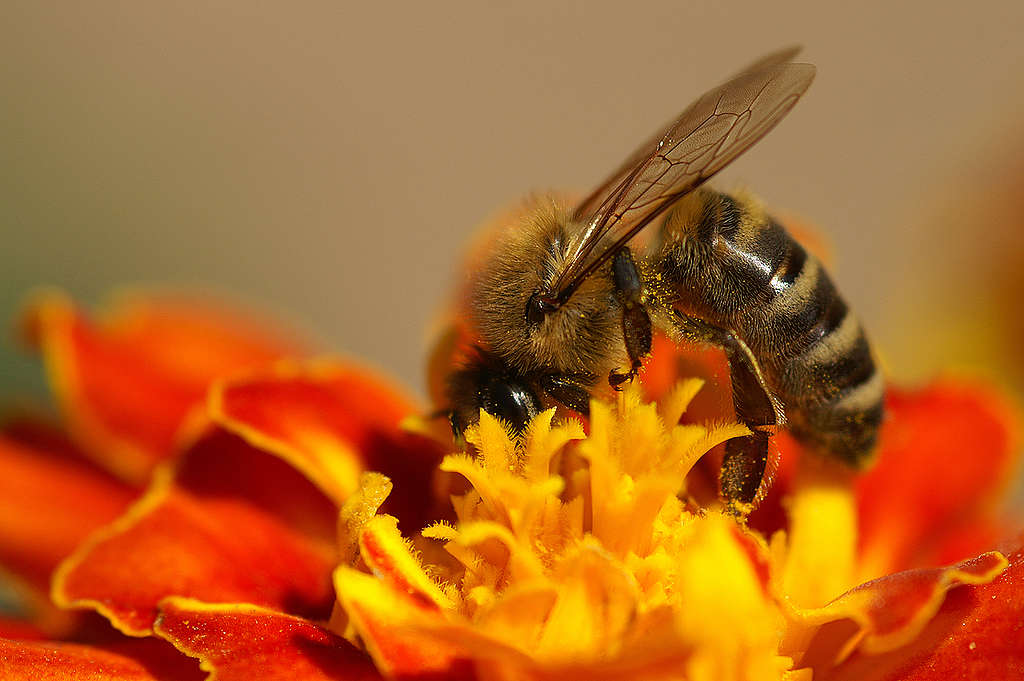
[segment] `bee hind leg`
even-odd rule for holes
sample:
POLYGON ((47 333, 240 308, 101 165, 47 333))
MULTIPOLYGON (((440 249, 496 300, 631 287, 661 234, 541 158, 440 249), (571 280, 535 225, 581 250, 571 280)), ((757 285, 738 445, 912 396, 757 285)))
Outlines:
POLYGON ((726 450, 722 462, 720 477, 720 490, 726 504, 727 513, 742 520, 754 509, 764 493, 771 463, 770 458, 770 433, 760 430, 753 430, 751 435, 730 440, 726 444, 726 450))
POLYGON ((672 319, 678 332, 689 339, 722 347, 729 362, 733 401, 737 418, 751 430, 751 435, 727 441, 720 477, 720 490, 729 513, 739 518, 745 518, 765 494, 775 462, 775 450, 771 447, 770 436, 786 422, 782 406, 770 391, 759 365, 748 346, 733 333, 677 312, 672 319))

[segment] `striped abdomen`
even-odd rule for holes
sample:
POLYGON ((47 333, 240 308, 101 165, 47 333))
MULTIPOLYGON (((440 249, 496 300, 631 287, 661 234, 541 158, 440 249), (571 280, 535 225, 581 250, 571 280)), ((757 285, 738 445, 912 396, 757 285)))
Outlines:
POLYGON ((873 449, 883 411, 883 379, 873 360, 869 344, 857 317, 850 311, 821 264, 751 200, 702 189, 690 197, 665 222, 658 259, 674 308, 730 331, 746 343, 757 360, 773 394, 783 403, 791 430, 804 441, 854 465, 863 463, 873 449))

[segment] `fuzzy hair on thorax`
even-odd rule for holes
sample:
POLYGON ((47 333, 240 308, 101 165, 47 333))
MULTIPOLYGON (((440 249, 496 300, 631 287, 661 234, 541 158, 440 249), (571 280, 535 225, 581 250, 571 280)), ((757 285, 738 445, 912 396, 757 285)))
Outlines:
POLYGON ((571 222, 571 211, 551 197, 536 198, 534 207, 499 232, 489 254, 472 276, 469 299, 471 320, 479 341, 486 349, 502 358, 517 371, 524 373, 569 373, 603 375, 626 359, 622 336, 620 303, 616 295, 609 266, 600 269, 583 282, 566 303, 538 324, 530 324, 526 317, 527 303, 533 294, 548 287, 565 267, 567 259, 582 231, 584 225, 571 222))

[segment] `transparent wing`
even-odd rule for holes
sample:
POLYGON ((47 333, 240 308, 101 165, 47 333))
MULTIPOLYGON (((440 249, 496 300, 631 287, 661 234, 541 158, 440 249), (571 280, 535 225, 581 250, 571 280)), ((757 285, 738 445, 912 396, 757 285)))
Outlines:
MULTIPOLYGON (((617 186, 638 164, 649 156, 656 145, 679 119, 677 118, 660 128, 656 134, 642 144, 601 184, 597 187, 575 208, 574 219, 580 219, 594 214, 610 188, 617 186)), ((762 57, 734 74, 730 80, 774 66, 791 62, 801 51, 801 46, 790 46, 762 57)))
POLYGON ((576 209, 575 216, 588 224, 550 293, 551 302, 564 303, 580 283, 653 219, 679 199, 696 188, 740 155, 779 122, 811 84, 815 71, 812 65, 787 63, 794 52, 790 49, 766 57, 738 76, 705 94, 684 111, 667 129, 633 155, 624 166, 576 209))

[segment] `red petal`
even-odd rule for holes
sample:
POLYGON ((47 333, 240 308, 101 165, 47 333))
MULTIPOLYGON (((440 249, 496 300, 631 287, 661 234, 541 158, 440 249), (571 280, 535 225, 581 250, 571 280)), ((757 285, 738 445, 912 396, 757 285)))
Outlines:
POLYGON ((0 534, 0 563, 43 593, 48 593, 50 576, 57 564, 71 553, 89 533, 117 517, 138 492, 88 464, 58 432, 25 423, 6 428, 0 434, 0 534))
POLYGON ((420 527, 431 517, 427 508, 432 505, 431 483, 435 467, 444 453, 435 441, 399 430, 399 422, 416 411, 411 401, 376 375, 350 365, 321 363, 278 368, 273 373, 232 381, 214 389, 211 401, 212 418, 259 447, 277 454, 303 472, 339 505, 356 489, 361 471, 374 470, 386 474, 401 493, 390 497, 381 510, 398 516, 411 526, 420 527))
POLYGON ((881 655, 856 655, 820 679, 825 681, 946 681, 950 679, 993 680, 1024 679, 1024 548, 1010 554, 1008 568, 991 583, 957 588, 948 594, 938 613, 921 633, 908 645, 881 655))
MULTIPOLYGON (((866 578, 912 567, 941 565, 976 555, 988 547, 992 536, 1006 533, 993 522, 993 507, 1015 467, 1018 454, 1018 415, 994 389, 980 384, 949 379, 917 391, 889 390, 886 421, 882 430, 877 464, 858 483, 862 551, 867 555, 866 578)), ((729 418, 732 413, 727 366, 717 351, 694 348, 659 335, 642 378, 647 395, 657 400, 682 376, 698 376, 709 381, 687 412, 685 419, 729 418)), ((784 433, 775 439, 781 453, 780 466, 769 494, 751 518, 751 525, 768 535, 786 525, 782 500, 788 492, 789 478, 801 447, 784 433)), ((708 469, 702 485, 716 492, 715 471, 708 469)), ((714 457, 705 457, 707 464, 713 468, 714 457)))
POLYGON ((80 624, 81 616, 54 607, 50 599, 50 578, 53 571, 91 532, 116 518, 139 492, 93 466, 56 430, 37 422, 23 421, 10 424, 0 432, 0 548, 0 581, 4 581, 19 601, 16 609, 36 627, 53 637, 64 637, 80 624))
POLYGON ((694 377, 702 379, 707 383, 696 395, 684 414, 684 421, 688 423, 699 423, 710 420, 720 421, 735 418, 728 364, 723 351, 717 348, 686 343, 678 343, 659 333, 654 338, 651 357, 641 374, 645 395, 653 401, 659 400, 681 380, 694 377))
POLYGON ((194 663, 178 653, 164 643, 152 640, 128 641, 113 647, 101 647, 64 643, 15 641, 0 639, 0 678, 7 681, 197 681, 204 677, 194 663))
POLYGON ((932 566, 969 557, 987 548, 994 532, 991 523, 994 506, 1009 480, 1016 463, 1017 451, 1016 414, 991 388, 962 381, 945 380, 913 393, 890 389, 887 420, 884 425, 877 463, 856 485, 860 512, 860 552, 864 561, 862 576, 871 577, 913 567, 932 566))
POLYGON ((60 567, 54 581, 54 596, 60 605, 97 608, 124 632, 134 635, 149 634, 161 599, 175 594, 219 602, 248 602, 302 614, 327 617, 331 602, 330 573, 334 560, 332 524, 337 511, 316 489, 282 461, 253 449, 231 434, 215 432, 202 439, 190 452, 177 480, 159 474, 147 494, 123 517, 96 535, 60 567))
POLYGON ((0 639, 35 640, 40 640, 48 638, 47 633, 28 622, 22 619, 0 615, 0 639))
POLYGON ((170 298, 136 298, 123 301, 99 324, 82 316, 65 297, 55 293, 41 297, 29 308, 25 323, 28 338, 41 349, 57 395, 75 438, 102 464, 127 479, 142 480, 156 463, 170 455, 191 409, 200 403, 211 380, 228 374, 257 367, 297 351, 297 346, 251 321, 212 306, 170 298))
MULTIPOLYGON (((975 382, 947 379, 913 392, 888 387, 887 416, 881 432, 877 461, 856 483, 860 528, 861 578, 866 579, 914 567, 930 567, 950 564, 983 552, 1008 533, 996 518, 997 503, 1016 467, 1019 456, 1017 414, 993 388, 975 382)), ((783 501, 790 492, 793 472, 801 454, 801 446, 786 432, 773 439, 781 450, 780 464, 767 497, 751 517, 751 525, 767 535, 788 525, 783 501)))
POLYGON ((293 681, 326 681, 383 679, 368 656, 348 642, 312 622, 262 608, 242 604, 220 605, 208 604, 188 599, 174 598, 165 600, 161 605, 156 631, 188 655, 199 658, 204 669, 213 673, 218 681, 293 681))

